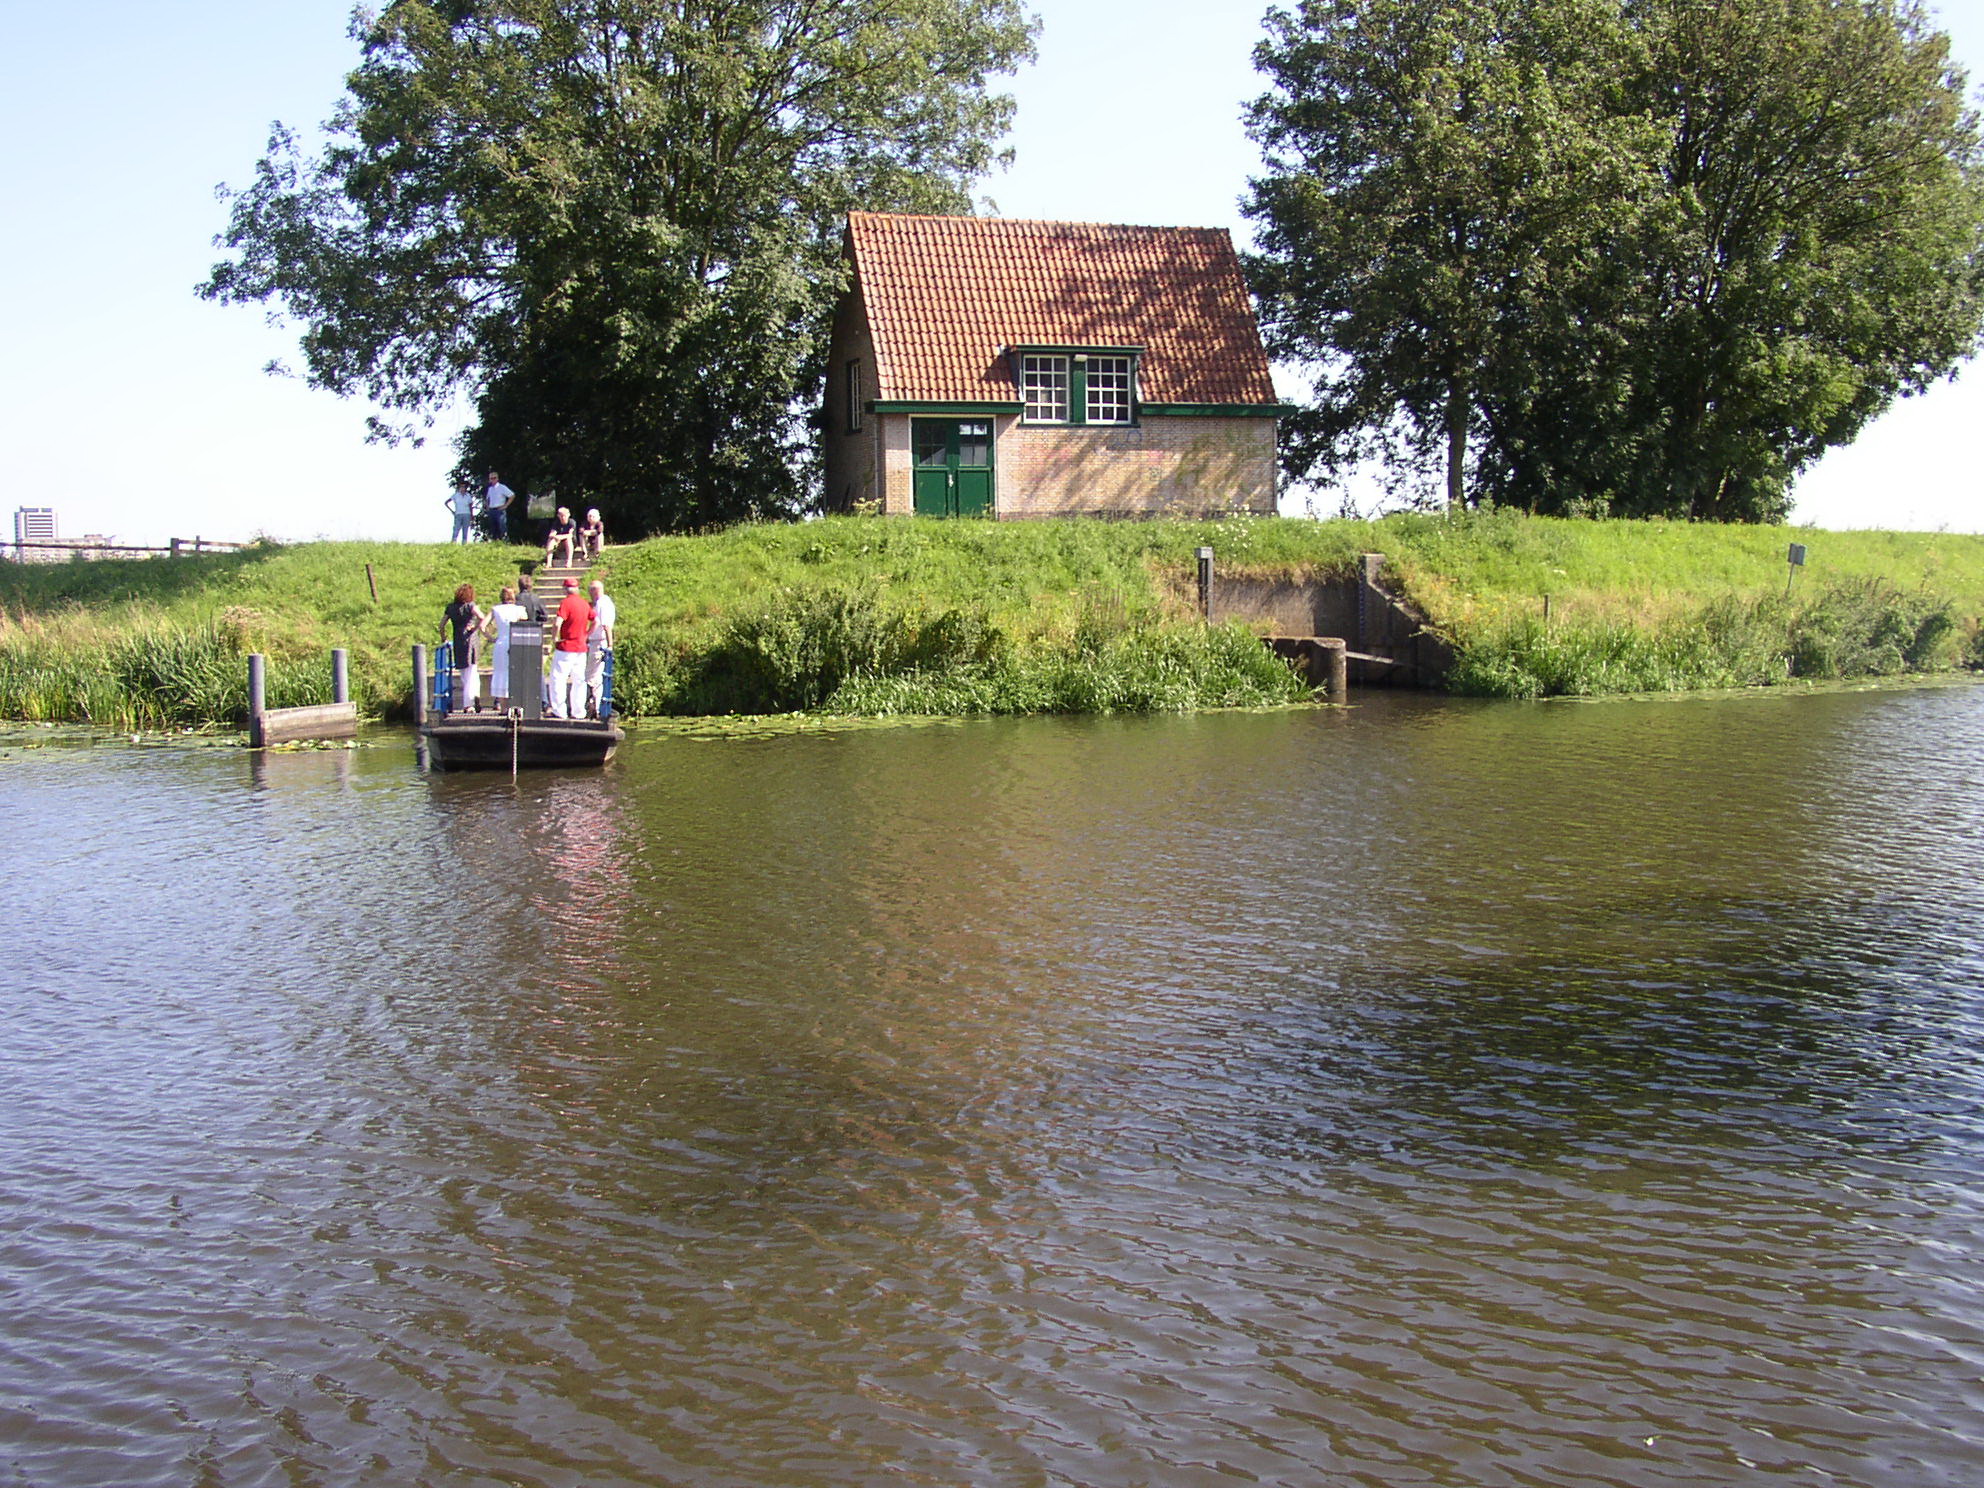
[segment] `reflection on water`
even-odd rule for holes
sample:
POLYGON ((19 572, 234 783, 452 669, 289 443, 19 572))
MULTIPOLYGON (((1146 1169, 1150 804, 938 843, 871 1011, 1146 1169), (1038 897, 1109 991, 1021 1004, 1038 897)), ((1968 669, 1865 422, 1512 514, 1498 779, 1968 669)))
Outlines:
POLYGON ((52 748, 0 760, 18 853, 0 1116, 0 1485, 173 1484, 1431 1484, 1974 1483, 1979 1477, 1980 896, 1984 691, 1954 690, 1521 708, 1374 696, 1348 712, 947 725, 728 742, 637 735, 604 775, 421 775, 406 745, 299 755, 52 748))

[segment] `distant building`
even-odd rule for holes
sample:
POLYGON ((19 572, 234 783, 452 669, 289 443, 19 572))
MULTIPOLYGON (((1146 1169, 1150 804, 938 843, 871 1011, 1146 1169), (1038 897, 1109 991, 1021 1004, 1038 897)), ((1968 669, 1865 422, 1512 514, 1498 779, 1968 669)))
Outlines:
POLYGON ((52 508, 17 508, 14 517, 15 559, 24 562, 53 561, 60 555, 51 551, 23 546, 30 543, 52 543, 57 540, 56 514, 52 508))
POLYGON ((1189 515, 1275 511, 1277 397, 1237 257, 1226 230, 856 213, 848 218, 846 246, 852 281, 834 327, 823 443, 827 508, 1013 519, 1068 514, 1189 515))
POLYGON ((86 534, 83 538, 63 540, 59 537, 55 510, 45 507, 16 509, 14 517, 14 539, 12 556, 18 561, 26 563, 48 563, 65 562, 78 555, 88 559, 105 557, 108 540, 103 534, 86 534))

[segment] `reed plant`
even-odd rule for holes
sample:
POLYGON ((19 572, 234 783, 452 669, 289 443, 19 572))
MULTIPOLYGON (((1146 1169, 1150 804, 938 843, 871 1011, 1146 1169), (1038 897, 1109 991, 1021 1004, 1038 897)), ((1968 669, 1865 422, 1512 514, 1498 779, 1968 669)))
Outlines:
POLYGON ((1309 696, 1309 688, 1244 629, 1152 622, 1118 601, 1093 599, 1064 624, 1049 623, 1018 631, 977 608, 950 607, 935 612, 892 604, 871 588, 783 591, 734 617, 707 646, 660 647, 641 640, 622 648, 617 660, 630 708, 656 714, 770 713, 808 710, 860 715, 1144 712, 1291 702, 1309 696))
POLYGON ((1647 623, 1580 617, 1553 621, 1531 614, 1485 622, 1461 633, 1448 687, 1464 694, 1512 699, 1777 685, 1793 679, 1832 680, 1943 671, 1984 664, 1975 625, 1966 626, 1949 598, 1868 579, 1827 584, 1804 596, 1723 597, 1686 616, 1647 623))
POLYGON ((178 625, 140 608, 120 623, 71 609, 50 619, 0 617, 0 716, 32 721, 85 723, 123 730, 191 729, 244 726, 247 712, 247 654, 259 648, 265 653, 267 701, 273 707, 330 701, 329 667, 291 648, 285 651, 258 640, 238 617, 225 617, 191 625, 178 625))

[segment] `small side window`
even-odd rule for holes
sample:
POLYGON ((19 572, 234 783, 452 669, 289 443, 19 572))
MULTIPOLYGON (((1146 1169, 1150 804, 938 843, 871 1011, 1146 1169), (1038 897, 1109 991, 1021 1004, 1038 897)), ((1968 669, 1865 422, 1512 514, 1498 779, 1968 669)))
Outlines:
POLYGON ((849 359, 845 366, 845 425, 847 433, 859 433, 862 427, 861 412, 861 392, 860 359, 849 359))

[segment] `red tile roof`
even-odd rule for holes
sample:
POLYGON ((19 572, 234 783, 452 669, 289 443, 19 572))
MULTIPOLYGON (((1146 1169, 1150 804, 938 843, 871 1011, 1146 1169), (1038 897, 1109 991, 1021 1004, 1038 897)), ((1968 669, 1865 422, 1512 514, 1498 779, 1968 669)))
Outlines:
POLYGON ((1139 396, 1149 403, 1272 404, 1276 396, 1230 235, 1224 230, 854 212, 849 215, 848 238, 876 349, 879 397, 885 400, 1014 402, 1018 397, 1005 347, 1030 346, 1140 347, 1139 396))

